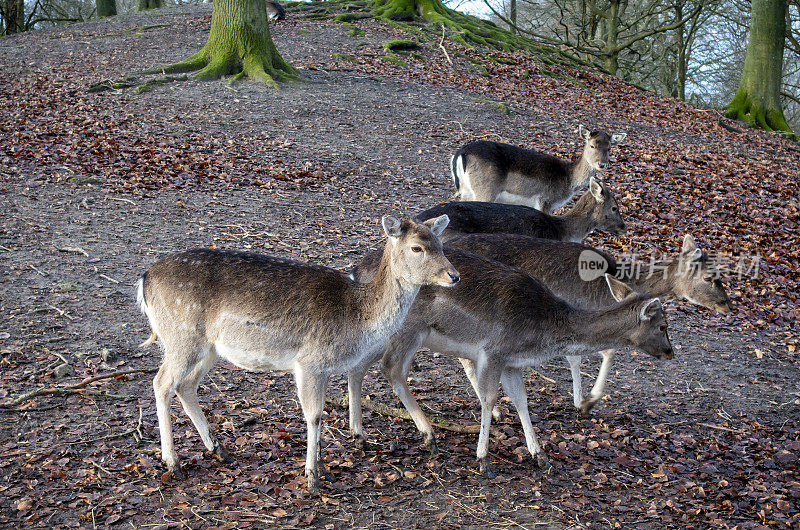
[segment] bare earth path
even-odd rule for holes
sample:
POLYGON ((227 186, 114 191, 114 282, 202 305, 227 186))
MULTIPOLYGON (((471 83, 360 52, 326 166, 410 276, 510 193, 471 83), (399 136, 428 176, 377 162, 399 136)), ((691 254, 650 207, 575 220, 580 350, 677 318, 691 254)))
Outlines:
MULTIPOLYGON (((149 332, 133 301, 133 283, 161 255, 195 245, 247 249, 348 268, 379 242, 378 218, 389 210, 409 214, 447 199, 452 192, 446 163, 452 150, 471 138, 499 138, 571 155, 578 144, 573 131, 580 119, 628 132, 636 146, 619 148, 609 178, 634 229, 623 238, 594 237, 593 242, 620 251, 647 245, 675 253, 681 234, 691 228, 702 244, 749 249, 749 240, 790 247, 797 237, 797 205, 782 199, 783 182, 797 182, 797 154, 785 142, 753 133, 729 134, 692 109, 692 120, 668 117, 668 104, 649 94, 615 109, 597 87, 598 106, 573 101, 575 84, 540 75, 530 82, 553 88, 534 102, 497 90, 495 98, 510 103, 511 115, 485 100, 488 80, 462 71, 464 88, 435 77, 443 56, 434 48, 425 52, 428 63, 409 73, 374 60, 355 65, 331 56, 338 53, 376 59, 381 43, 398 33, 367 20, 360 25, 367 35, 353 38, 342 25, 291 18, 272 31, 282 55, 301 69, 307 82, 272 91, 256 84, 177 82, 143 94, 114 91, 89 95, 82 90, 92 82, 180 59, 203 45, 211 9, 200 6, 123 17, 0 39, 0 63, 9 76, 1 81, 0 147, 0 404, 39 387, 74 384, 96 374, 158 366, 159 352, 134 348, 149 332), (753 179, 772 179, 751 161, 783 167, 774 192, 742 197, 728 168, 738 166, 753 179), (765 222, 760 232, 731 222, 753 209, 775 218, 782 232, 765 222), (654 212, 650 199, 668 196, 678 207, 654 212), (729 210, 728 230, 709 223, 716 210, 729 210), (66 362, 73 373, 57 380, 53 371, 66 362), (707 151, 718 157, 690 167, 707 151), (631 112, 655 101, 655 111, 631 112), (665 137, 673 149, 657 150, 665 137)), ((799 524, 800 376, 792 347, 796 292, 775 293, 781 278, 796 282, 796 259, 778 248, 763 283, 733 282, 730 286, 740 310, 726 319, 680 304, 669 305, 671 337, 679 349, 673 362, 658 363, 637 354, 622 354, 612 374, 609 398, 597 407, 592 420, 578 420, 572 409, 568 369, 560 361, 528 375, 531 415, 555 467, 545 474, 524 457, 522 431, 512 411, 498 426, 489 448, 499 475, 493 481, 479 477, 473 455, 477 436, 440 431, 440 454, 427 455, 411 422, 367 411, 364 424, 373 447, 362 453, 347 438, 347 411, 329 404, 325 421, 326 464, 332 475, 319 496, 303 490, 304 425, 290 375, 246 373, 221 364, 201 386, 201 400, 211 422, 238 462, 225 467, 202 454, 202 445, 186 415, 176 407, 176 443, 190 473, 186 482, 162 481, 150 375, 133 374, 88 385, 113 396, 74 394, 42 396, 0 411, 0 525, 72 526, 143 525, 261 527, 270 524, 343 528, 372 525, 392 527, 591 526, 653 527, 795 525, 799 524), (756 300, 776 301, 775 322, 752 310, 756 300)), ((421 353, 412 387, 432 417, 474 425, 479 408, 455 362, 421 353)), ((377 369, 365 381, 365 393, 376 402, 399 406, 377 369)), ((330 389, 334 397, 346 389, 341 377, 330 389)), ((586 91, 601 82, 589 76, 586 91)))

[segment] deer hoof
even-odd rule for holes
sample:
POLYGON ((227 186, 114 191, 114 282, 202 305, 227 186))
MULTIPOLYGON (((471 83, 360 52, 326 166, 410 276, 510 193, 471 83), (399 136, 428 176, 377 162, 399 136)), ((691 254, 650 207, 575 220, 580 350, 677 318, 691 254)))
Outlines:
POLYGON ((229 464, 234 462, 234 459, 223 445, 218 443, 214 448, 212 455, 217 458, 221 462, 225 464, 229 464))
POLYGON ((505 418, 505 412, 499 407, 495 407, 492 411, 492 416, 494 421, 498 422, 502 422, 505 418))
POLYGON ((319 491, 320 487, 320 472, 318 468, 313 470, 306 470, 307 485, 309 492, 315 492, 319 491))
POLYGON ((496 477, 495 473, 492 471, 487 458, 479 459, 479 467, 480 473, 490 480, 496 477))
POLYGON ((168 465, 168 470, 172 479, 177 481, 181 481, 187 479, 187 474, 180 465, 177 463, 173 465, 168 465))
POLYGON ((583 400, 580 405, 578 409, 579 415, 580 418, 585 419, 590 417, 590 413, 592 409, 598 401, 597 399, 590 399, 586 400, 583 400))
POLYGON ((353 438, 355 448, 359 450, 366 451, 370 448, 370 444, 369 444, 364 436, 360 434, 356 434, 353 438))
POLYGON ((533 456, 534 460, 536 466, 540 468, 545 469, 552 467, 552 466, 549 462, 549 460, 544 452, 540 452, 533 456))
POLYGON ((426 434, 423 444, 426 450, 427 450, 432 454, 438 454, 438 448, 434 434, 426 434))

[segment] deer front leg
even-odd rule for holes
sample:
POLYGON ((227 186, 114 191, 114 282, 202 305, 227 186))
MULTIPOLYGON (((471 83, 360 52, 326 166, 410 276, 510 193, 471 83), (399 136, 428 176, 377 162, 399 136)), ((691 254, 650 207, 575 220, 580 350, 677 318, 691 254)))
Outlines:
POLYGON ((324 398, 328 379, 327 375, 314 371, 301 367, 294 372, 298 391, 298 395, 307 425, 307 448, 305 470, 305 474, 308 480, 308 489, 312 491, 318 490, 320 485, 320 478, 323 472, 321 447, 320 442, 322 413, 324 405, 324 398))
POLYGON ((436 440, 433 428, 410 391, 407 382, 408 375, 414 355, 423 342, 418 333, 413 334, 398 334, 392 337, 388 348, 382 357, 382 372, 391 385, 395 393, 408 411, 419 431, 423 434, 425 447, 432 453, 437 452, 436 440))
POLYGON ((531 423, 526 395, 522 370, 508 368, 503 371, 501 380, 503 388, 513 403, 518 413, 525 436, 527 447, 535 462, 538 467, 545 467, 549 466, 548 458, 542 449, 535 434, 531 423))
POLYGON ((358 367, 348 373, 348 391, 349 423, 350 429, 356 448, 362 450, 366 449, 367 445, 366 440, 363 434, 362 415, 361 399, 362 385, 366 369, 358 367))
POLYGON ((593 407, 605 394, 605 388, 608 374, 610 370, 615 354, 615 350, 611 349, 607 349, 600 352, 603 358, 599 372, 588 399, 582 401, 579 408, 581 417, 588 417, 590 411, 593 407))

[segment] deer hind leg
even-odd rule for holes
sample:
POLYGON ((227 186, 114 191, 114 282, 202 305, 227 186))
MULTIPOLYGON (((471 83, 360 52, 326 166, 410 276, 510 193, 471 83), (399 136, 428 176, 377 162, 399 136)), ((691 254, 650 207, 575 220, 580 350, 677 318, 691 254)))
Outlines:
POLYGON ((180 465, 178 456, 174 448, 174 444, 170 411, 170 405, 178 387, 190 373, 194 371, 202 359, 200 342, 190 341, 175 343, 164 341, 164 361, 161 366, 153 381, 160 435, 162 455, 162 460, 174 478, 182 480, 186 476, 180 465))
POLYGON ((319 489, 321 475, 324 470, 322 463, 322 451, 320 442, 321 432, 321 425, 325 394, 328 378, 326 374, 311 370, 305 367, 299 367, 295 372, 295 377, 299 398, 307 426, 307 448, 305 470, 309 490, 315 491, 319 489))
POLYGON ((492 410, 496 403, 499 393, 499 387, 501 375, 501 369, 493 368, 489 368, 481 365, 486 363, 479 361, 477 368, 478 395, 481 403, 481 425, 476 454, 479 464, 481 473, 490 478, 494 476, 490 468, 488 460, 488 446, 492 415, 492 410))
POLYGON ((218 442, 211 432, 206 418, 200 406, 197 392, 198 384, 214 365, 218 358, 216 353, 211 346, 205 348, 200 360, 191 371, 179 384, 176 389, 176 393, 185 411, 195 426, 207 450, 224 463, 231 463, 233 460, 223 445, 218 442))
POLYGON ((538 467, 546 467, 548 464, 548 460, 537 439, 532 426, 529 414, 527 396, 525 390, 522 370, 508 368, 503 371, 501 379, 502 385, 506 393, 510 398, 518 413, 525 436, 527 447, 538 467))
POLYGON ((391 385, 395 393, 409 413, 419 431, 423 434, 425 447, 432 452, 437 452, 436 439, 432 426, 428 420, 408 387, 407 378, 414 355, 422 343, 421 338, 416 334, 398 335, 391 339, 390 344, 382 359, 382 372, 391 385))
POLYGON ((580 403, 580 415, 587 418, 594 405, 605 395, 605 388, 607 381, 607 377, 614 359, 615 354, 615 350, 611 349, 607 349, 600 352, 603 358, 599 372, 595 382, 590 392, 589 398, 584 400, 580 403))
POLYGON ((583 401, 581 369, 582 357, 580 356, 566 356, 566 359, 570 367, 573 389, 573 401, 575 408, 580 410, 583 401))
MULTIPOLYGON (((474 362, 472 360, 464 358, 458 358, 463 367, 466 375, 472 386, 476 394, 479 396, 477 379, 474 362)), ((505 416, 498 402, 492 410, 493 419, 498 422, 503 420, 505 416)))

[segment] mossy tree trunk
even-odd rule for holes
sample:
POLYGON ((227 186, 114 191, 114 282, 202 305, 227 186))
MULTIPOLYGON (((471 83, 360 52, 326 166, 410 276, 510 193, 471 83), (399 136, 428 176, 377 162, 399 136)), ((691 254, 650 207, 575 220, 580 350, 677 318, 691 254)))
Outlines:
POLYGON ((5 0, 2 11, 3 17, 3 32, 8 35, 24 31, 25 20, 24 13, 24 4, 23 0, 5 0))
POLYGON ((235 78, 248 77, 276 86, 278 81, 296 78, 294 69, 284 61, 278 52, 271 37, 267 20, 264 0, 214 0, 213 4, 211 30, 206 44, 201 51, 182 62, 158 69, 167 73, 179 73, 199 70, 197 77, 203 79, 213 79, 234 74, 235 78))
POLYGON ((752 0, 750 30, 744 65, 738 91, 726 108, 726 116, 746 121, 752 126, 762 128, 769 131, 792 131, 783 114, 780 95, 786 26, 785 16, 786 10, 786 0, 752 0))
POLYGON ((452 38, 465 44, 469 41, 476 44, 486 45, 501 49, 511 50, 520 46, 521 40, 507 31, 499 28, 493 24, 448 8, 439 0, 372 0, 373 12, 377 17, 398 21, 409 21, 417 19, 422 19, 436 24, 440 24, 456 32, 452 38))
POLYGON ((115 0, 96 0, 96 8, 98 17, 102 17, 117 16, 117 10, 115 0))
POLYGON ((138 0, 138 10, 141 11, 153 9, 160 9, 163 5, 163 0, 138 0))

